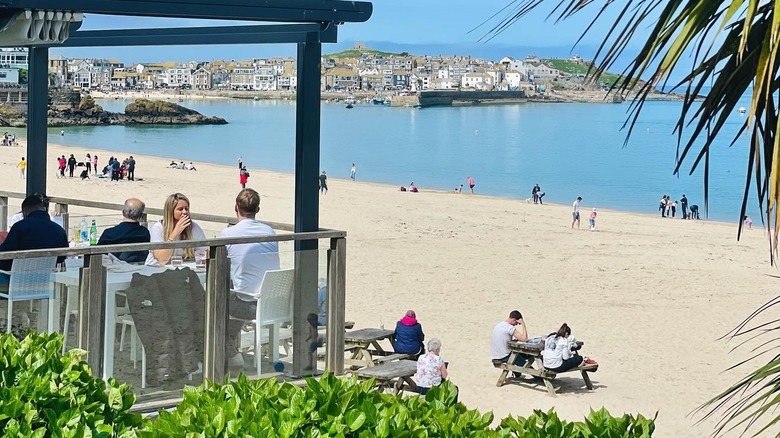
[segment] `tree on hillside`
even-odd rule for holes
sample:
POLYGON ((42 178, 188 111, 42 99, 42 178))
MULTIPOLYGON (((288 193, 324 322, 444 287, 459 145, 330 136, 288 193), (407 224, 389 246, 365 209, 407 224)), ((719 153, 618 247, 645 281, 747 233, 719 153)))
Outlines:
MULTIPOLYGON (((588 75, 594 82, 610 68, 631 43, 639 42, 641 47, 623 72, 625 80, 613 82, 610 92, 630 95, 634 98, 627 124, 629 137, 649 92, 656 86, 674 85, 686 91, 675 131, 678 136, 677 161, 673 172, 678 173, 684 164, 690 164, 690 173, 703 165, 705 208, 708 200, 709 160, 714 139, 720 135, 726 119, 736 111, 740 97, 747 92, 752 96, 748 116, 732 143, 744 132, 750 135, 747 179, 739 219, 744 216, 751 187, 755 190, 769 234, 770 258, 775 263, 780 225, 780 138, 776 135, 780 125, 778 117, 778 99, 780 60, 780 17, 775 17, 774 2, 765 0, 627 0, 623 2, 584 0, 518 0, 511 2, 483 25, 490 26, 484 38, 492 38, 520 20, 532 10, 546 6, 551 7, 548 18, 558 22, 577 14, 592 12, 594 17, 584 33, 591 31, 595 22, 604 20, 606 8, 618 8, 618 15, 598 49, 588 75), (684 78, 676 84, 668 83, 671 72, 684 72, 684 78), (637 35, 650 29, 649 38, 637 35), (712 87, 707 93, 703 91, 705 86, 712 87), (695 98, 702 95, 703 102, 695 98)), ((759 324, 755 318, 780 303, 779 296, 759 309, 732 332, 730 336, 750 338, 762 332, 772 337, 760 350, 771 356, 768 362, 706 404, 707 417, 721 411, 724 415, 717 427, 718 434, 732 427, 749 428, 763 424, 758 433, 780 421, 780 415, 774 410, 780 407, 780 355, 773 344, 780 326, 780 319, 774 318, 767 324, 759 324)))

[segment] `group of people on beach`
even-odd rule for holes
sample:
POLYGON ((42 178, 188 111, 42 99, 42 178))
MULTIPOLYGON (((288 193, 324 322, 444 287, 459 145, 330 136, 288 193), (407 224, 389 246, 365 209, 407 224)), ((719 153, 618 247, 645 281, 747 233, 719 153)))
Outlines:
POLYGON ((66 169, 68 173, 68 177, 73 178, 77 167, 83 167, 79 175, 81 180, 90 179, 90 174, 100 178, 107 178, 113 181, 117 181, 125 179, 131 181, 135 181, 135 174, 136 162, 133 156, 129 156, 120 162, 118 158, 111 156, 105 166, 100 171, 99 162, 99 158, 97 154, 93 155, 87 153, 83 161, 79 161, 72 153, 67 159, 64 154, 58 158, 58 167, 57 178, 66 178, 66 169))
POLYGON ((185 164, 183 160, 178 163, 178 164, 173 160, 172 160, 168 167, 172 169, 186 170, 195 171, 197 170, 192 161, 190 161, 188 165, 186 164, 185 164))
POLYGON ((1 143, 0 144, 3 146, 19 146, 16 135, 14 134, 9 134, 8 132, 4 132, 1 143))
POLYGON ((659 210, 661 214, 661 217, 666 217, 673 218, 675 217, 678 205, 681 207, 681 219, 700 219, 699 206, 695 204, 689 206, 689 202, 685 194, 683 194, 679 202, 671 199, 669 195, 663 195, 659 203, 659 210))

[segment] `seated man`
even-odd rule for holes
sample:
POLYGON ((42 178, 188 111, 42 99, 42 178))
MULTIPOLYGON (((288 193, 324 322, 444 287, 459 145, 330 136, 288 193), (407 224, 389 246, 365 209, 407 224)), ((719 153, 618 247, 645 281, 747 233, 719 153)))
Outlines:
MULTIPOLYGON (((244 320, 255 319, 257 302, 264 274, 268 270, 278 270, 280 266, 277 242, 258 243, 231 245, 226 246, 231 264, 231 278, 234 289, 241 292, 232 295, 229 305, 229 312, 231 316, 244 320)), ((254 189, 242 189, 236 198, 235 210, 238 220, 237 224, 222 231, 219 237, 238 237, 275 235, 274 230, 269 226, 255 219, 260 207, 260 196, 254 189)), ((230 366, 238 367, 243 366, 244 360, 235 346, 244 322, 237 320, 230 320, 228 326, 229 341, 227 354, 230 366)))
MULTIPOLYGON (((146 243, 150 242, 150 231, 139 223, 143 217, 145 206, 143 202, 135 198, 130 198, 125 201, 122 211, 123 219, 118 225, 105 230, 98 241, 97 245, 107 245, 133 243, 146 243)), ((126 251, 112 254, 121 260, 130 263, 143 263, 146 259, 148 255, 148 251, 126 251)))
MULTIPOLYGON (((24 218, 13 225, 0 246, 0 252, 51 248, 68 248, 68 239, 66 231, 60 226, 52 221, 48 213, 48 200, 45 195, 36 194, 26 197, 22 203, 22 214, 24 218)), ((10 271, 14 260, 0 260, 0 270, 10 271)), ((8 276, 0 276, 0 284, 7 284, 8 276)), ((57 258, 57 262, 62 263, 65 259, 65 255, 57 258)))
MULTIPOLYGON (((507 363, 509 358, 510 354, 507 344, 510 340, 518 340, 524 342, 528 340, 527 328, 521 314, 518 310, 513 310, 509 315, 507 320, 499 322, 494 328, 491 337, 491 355, 494 365, 501 363, 507 363)), ((518 355, 513 364, 521 367, 525 363, 525 359, 518 355)), ((514 372, 514 377, 520 377, 519 373, 514 372)))

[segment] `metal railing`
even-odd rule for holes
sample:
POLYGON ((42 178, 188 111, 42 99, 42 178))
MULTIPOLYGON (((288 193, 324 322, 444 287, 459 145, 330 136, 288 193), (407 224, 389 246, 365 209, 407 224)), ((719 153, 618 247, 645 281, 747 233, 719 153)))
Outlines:
MULTIPOLYGON (((327 256, 327 309, 325 369, 340 375, 344 370, 344 343, 346 268, 346 231, 320 229, 316 232, 288 233, 270 236, 222 238, 199 240, 95 246, 0 252, 0 260, 19 259, 48 256, 84 258, 84 266, 80 272, 77 337, 77 345, 88 352, 86 359, 96 375, 103 375, 104 355, 114 353, 105 350, 106 298, 106 285, 107 271, 103 264, 103 255, 108 253, 201 247, 210 247, 206 268, 203 374, 205 379, 219 382, 224 380, 227 367, 225 348, 227 342, 228 308, 230 289, 230 263, 227 245, 272 242, 329 241, 325 249, 327 256)), ((302 291, 315 289, 318 279, 318 260, 303 251, 294 251, 294 269, 292 341, 293 345, 293 375, 300 376, 311 374, 305 367, 304 358, 310 357, 307 340, 309 333, 307 317, 317 305, 317 295, 302 291)), ((120 211, 123 205, 55 197, 49 197, 50 203, 56 203, 55 210, 63 213, 73 206, 120 211)), ((0 231, 7 226, 7 211, 3 211, 2 206, 8 206, 9 198, 23 198, 24 194, 0 191, 0 231)), ((237 222, 235 218, 192 213, 193 219, 229 224, 237 222)), ((292 225, 266 222, 277 230, 292 230, 292 225)), ((161 209, 147 208, 148 213, 162 215, 161 209)))

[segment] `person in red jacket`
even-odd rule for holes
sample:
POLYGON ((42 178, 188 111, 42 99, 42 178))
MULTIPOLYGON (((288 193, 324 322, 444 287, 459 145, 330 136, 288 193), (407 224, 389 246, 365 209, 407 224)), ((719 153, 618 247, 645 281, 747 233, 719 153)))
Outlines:
POLYGON ((242 189, 246 188, 246 185, 248 181, 249 173, 246 168, 245 164, 241 169, 240 174, 240 181, 241 187, 242 189))

